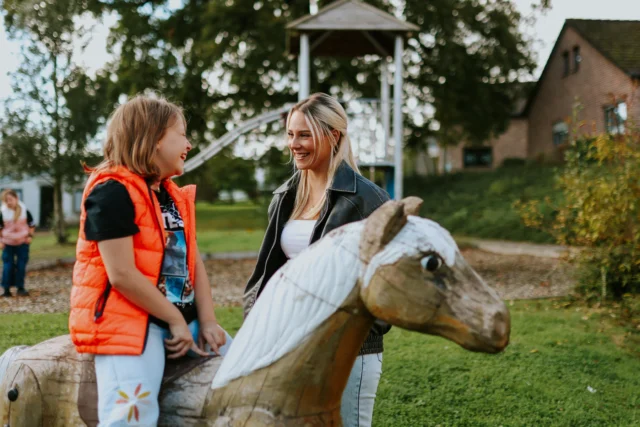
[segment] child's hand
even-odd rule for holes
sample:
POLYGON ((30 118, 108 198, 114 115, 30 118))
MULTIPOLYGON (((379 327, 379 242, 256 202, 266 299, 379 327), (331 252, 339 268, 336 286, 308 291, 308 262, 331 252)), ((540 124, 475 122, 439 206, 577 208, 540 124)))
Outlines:
POLYGON ((194 341, 191 332, 183 318, 182 321, 174 324, 169 323, 169 327, 171 334, 171 338, 165 340, 165 347, 170 354, 166 357, 170 359, 175 359, 184 356, 189 350, 193 350, 197 354, 201 356, 208 356, 208 354, 198 348, 194 341))
POLYGON ((205 350, 205 344, 209 344, 213 352, 219 355, 219 347, 223 346, 226 342, 226 336, 223 330, 216 321, 200 322, 200 328, 198 340, 198 345, 200 349, 205 350))

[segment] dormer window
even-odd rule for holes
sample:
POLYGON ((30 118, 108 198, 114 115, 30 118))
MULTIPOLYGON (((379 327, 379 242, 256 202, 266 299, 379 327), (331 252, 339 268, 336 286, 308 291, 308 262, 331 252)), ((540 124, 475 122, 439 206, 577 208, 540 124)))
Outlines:
POLYGON ((568 76, 570 68, 569 53, 568 51, 564 51, 562 55, 563 57, 563 77, 564 77, 568 76))
POLYGON ((582 60, 580 52, 580 47, 576 45, 573 49, 573 73, 577 73, 579 69, 580 64, 582 60))

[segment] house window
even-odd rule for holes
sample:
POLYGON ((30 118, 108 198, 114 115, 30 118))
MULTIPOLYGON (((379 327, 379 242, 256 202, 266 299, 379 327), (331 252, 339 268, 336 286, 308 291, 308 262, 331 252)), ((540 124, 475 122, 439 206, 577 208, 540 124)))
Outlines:
POLYGON ((577 73, 579 69, 580 64, 582 60, 582 58, 580 52, 580 47, 576 45, 573 49, 573 73, 577 73))
POLYGON ((79 189, 81 190, 76 190, 73 194, 73 212, 76 213, 80 213, 81 209, 82 200, 83 190, 79 189))
POLYGON ((626 102, 621 102, 615 105, 606 106, 604 109, 605 117, 605 124, 606 132, 610 134, 619 134, 624 133, 625 129, 625 125, 627 118, 627 107, 626 102))
POLYGON ((568 126, 566 122, 562 121, 554 124, 553 129, 553 142, 554 146, 558 146, 563 144, 567 142, 569 134, 568 130, 568 126))
POLYGON ((570 52, 567 51, 563 52, 563 77, 568 76, 570 67, 569 66, 569 53, 570 52))
POLYGON ((478 167, 491 167, 493 163, 492 147, 465 147, 463 151, 463 162, 465 168, 478 167))

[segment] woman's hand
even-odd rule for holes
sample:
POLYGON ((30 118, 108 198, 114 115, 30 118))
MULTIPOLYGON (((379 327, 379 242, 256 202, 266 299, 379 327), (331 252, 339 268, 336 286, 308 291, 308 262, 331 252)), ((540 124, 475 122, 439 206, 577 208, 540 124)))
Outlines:
POLYGON ((165 340, 165 347, 170 354, 166 358, 175 359, 184 356, 189 350, 193 350, 197 354, 201 356, 208 356, 208 354, 196 346, 191 333, 184 319, 175 323, 169 323, 169 329, 171 333, 171 338, 165 340))
POLYGON ((209 345, 214 353, 220 355, 219 348, 226 343, 226 336, 223 330, 215 320, 200 322, 200 327, 198 341, 198 345, 200 349, 205 350, 205 344, 209 345))

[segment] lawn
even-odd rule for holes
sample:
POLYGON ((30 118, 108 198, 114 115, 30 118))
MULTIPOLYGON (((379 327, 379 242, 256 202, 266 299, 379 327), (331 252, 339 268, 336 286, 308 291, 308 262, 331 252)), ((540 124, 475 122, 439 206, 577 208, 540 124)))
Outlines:
MULTIPOLYGON (((640 344, 628 337, 629 331, 612 323, 609 313, 606 317, 582 306, 569 305, 556 301, 521 302, 511 305, 512 321, 512 340, 506 351, 498 355, 477 354, 465 351, 441 338, 424 336, 394 328, 386 337, 382 379, 379 387, 374 419, 375 426, 587 426, 640 426, 640 344)), ((66 333, 67 316, 63 314, 45 315, 0 315, 0 351, 17 344, 33 344, 52 336, 66 333)), ((233 334, 241 324, 241 309, 225 308, 216 310, 221 323, 233 334)))
MULTIPOLYGON (((539 199, 555 194, 553 187, 554 168, 537 165, 522 165, 481 172, 462 172, 438 177, 407 177, 405 181, 405 194, 421 196, 425 201, 421 214, 438 222, 459 238, 469 237, 539 242, 549 243, 553 241, 549 235, 536 230, 525 228, 512 205, 517 200, 539 199)), ((202 253, 258 251, 267 224, 266 203, 255 204, 248 202, 229 204, 218 203, 214 204, 198 202, 196 208, 198 242, 202 253)), ((77 228, 71 228, 69 232, 71 243, 61 246, 56 244, 53 235, 47 232, 38 232, 33 242, 31 252, 31 259, 48 259, 73 257, 75 253, 75 241, 78 233, 77 228)))
MULTIPOLYGON (((250 203, 220 204, 196 203, 196 219, 198 244, 201 253, 237 252, 258 251, 267 225, 267 215, 265 206, 250 203)), ((30 249, 30 256, 32 260, 75 257, 75 243, 78 233, 78 227, 71 227, 69 230, 70 242, 64 245, 57 245, 52 232, 37 232, 30 249)))
POLYGON ((552 237, 545 233, 525 227, 518 214, 513 207, 513 203, 518 200, 544 199, 545 196, 558 197, 554 184, 555 168, 536 164, 506 167, 479 172, 461 172, 442 176, 420 177, 408 177, 405 181, 405 195, 417 195, 425 200, 420 215, 437 221, 454 235, 480 238, 553 243, 552 237))

